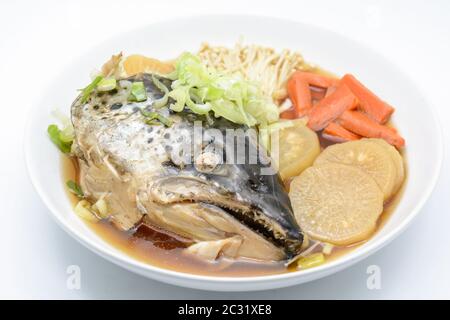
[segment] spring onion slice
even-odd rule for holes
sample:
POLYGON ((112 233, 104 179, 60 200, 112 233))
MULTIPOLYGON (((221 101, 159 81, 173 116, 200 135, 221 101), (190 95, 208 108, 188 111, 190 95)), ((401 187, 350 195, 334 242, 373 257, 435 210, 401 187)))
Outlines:
POLYGON ((75 136, 74 129, 72 124, 69 118, 59 110, 57 109, 56 109, 52 111, 52 115, 59 120, 59 121, 62 125, 62 128, 59 134, 59 137, 61 141, 66 143, 70 143, 74 140, 75 136))
POLYGON ((87 86, 83 89, 81 90, 82 92, 82 96, 80 101, 81 103, 85 103, 88 99, 93 90, 96 88, 100 81, 102 81, 103 77, 104 76, 99 75, 87 86))
POLYGON ((72 140, 68 141, 61 137, 62 135, 61 136, 62 131, 59 129, 57 125, 53 124, 52 124, 48 126, 47 131, 52 142, 58 147, 61 152, 65 153, 69 153, 71 152, 72 140))
POLYGON ((147 100, 147 94, 144 83, 141 81, 137 81, 139 82, 134 82, 132 83, 130 95, 129 100, 133 101, 140 102, 147 100))
POLYGON ((157 125, 161 123, 167 127, 169 127, 173 124, 172 120, 156 112, 151 112, 144 110, 141 109, 141 113, 146 117, 146 121, 145 122, 150 125, 157 125))
POLYGON ((163 97, 162 97, 159 99, 154 101, 152 105, 155 108, 160 108, 166 105, 167 105, 168 100, 169 96, 168 97, 169 91, 169 89, 158 79, 153 75, 152 76, 152 80, 156 87, 164 93, 163 97))
POLYGON ((115 89, 117 85, 117 83, 116 79, 112 78, 103 78, 97 85, 97 90, 101 92, 106 92, 111 91, 115 89))
POLYGON ((76 195, 80 198, 82 198, 84 197, 84 193, 81 188, 76 182, 72 180, 68 180, 66 183, 66 184, 70 191, 76 195))
POLYGON ((332 252, 334 248, 334 245, 330 243, 325 243, 323 244, 323 248, 322 250, 323 254, 328 255, 330 255, 332 252))
POLYGON ((67 126, 62 129, 59 134, 60 140, 64 143, 70 144, 73 142, 74 138, 74 130, 72 125, 68 126, 67 126))
POLYGON ((163 124, 167 127, 170 127, 173 123, 171 119, 170 121, 170 119, 159 114, 158 115, 157 119, 163 124))
POLYGON ((306 269, 310 268, 315 267, 324 263, 325 262, 325 258, 323 253, 314 253, 307 256, 299 258, 297 261, 297 265, 299 269, 306 269))
POLYGON ((81 218, 91 222, 96 222, 99 220, 96 215, 91 209, 91 207, 90 203, 86 200, 80 200, 77 204, 74 209, 75 213, 81 218))
POLYGON ((105 197, 102 197, 94 203, 91 208, 97 215, 103 219, 105 219, 109 217, 110 215, 107 204, 104 198, 105 197))

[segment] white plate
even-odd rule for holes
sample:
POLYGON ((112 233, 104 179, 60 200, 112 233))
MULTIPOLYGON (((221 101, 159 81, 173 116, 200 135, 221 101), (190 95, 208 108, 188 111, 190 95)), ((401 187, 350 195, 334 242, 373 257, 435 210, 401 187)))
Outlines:
POLYGON ((94 48, 77 61, 70 61, 70 67, 62 71, 59 77, 50 85, 40 101, 36 103, 30 114, 25 139, 26 162, 31 179, 37 191, 55 219, 66 231, 88 248, 114 263, 144 276, 172 284, 201 289, 227 291, 245 291, 284 287, 310 281, 339 271, 363 259, 391 241, 407 226, 418 213, 431 193, 439 175, 442 159, 442 138, 438 123, 427 100, 422 96, 412 81, 381 55, 355 42, 335 33, 300 23, 272 18, 248 16, 199 16, 158 23, 120 35, 94 48), (216 277, 195 275, 162 269, 133 259, 102 240, 88 228, 74 214, 64 190, 60 167, 60 156, 49 140, 46 131, 48 124, 55 122, 50 113, 56 105, 69 115, 69 108, 77 93, 75 89, 82 87, 89 81, 89 73, 100 65, 114 53, 122 51, 128 54, 139 53, 163 59, 173 58, 183 51, 196 51, 202 41, 220 45, 232 45, 243 35, 246 42, 267 45, 278 49, 287 48, 301 51, 307 60, 339 75, 353 73, 375 92, 395 106, 394 122, 406 140, 406 154, 408 162, 408 177, 406 187, 400 203, 386 225, 368 242, 343 257, 319 267, 299 272, 257 277, 216 277))

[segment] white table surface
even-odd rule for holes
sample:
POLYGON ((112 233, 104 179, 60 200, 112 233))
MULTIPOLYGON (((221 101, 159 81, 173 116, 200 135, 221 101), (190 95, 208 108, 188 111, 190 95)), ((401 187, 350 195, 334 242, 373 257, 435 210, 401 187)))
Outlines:
POLYGON ((450 140, 450 93, 448 76, 450 72, 450 1, 437 1, 280 1, 197 1, 112 1, 15 1, 0 1, 0 81, 1 103, 0 130, 1 134, 0 197, 2 206, 0 210, 0 298, 39 298, 76 299, 80 298, 191 299, 232 298, 255 299, 278 299, 353 298, 357 299, 450 298, 450 164, 445 161, 437 188, 421 213, 408 230, 389 245, 367 259, 337 274, 309 283, 289 288, 270 291, 245 293, 218 293, 179 288, 143 278, 120 268, 99 257, 80 245, 57 226, 30 184, 24 164, 22 136, 28 108, 32 107, 44 85, 75 57, 99 42, 125 30, 176 16, 206 13, 247 13, 290 18, 336 31, 376 49, 407 72, 435 105, 443 124, 446 145, 450 140), (82 280, 80 290, 69 290, 66 285, 68 265, 80 265, 82 280), (371 265, 378 265, 381 271, 381 290, 369 290, 366 285, 367 269, 371 265))

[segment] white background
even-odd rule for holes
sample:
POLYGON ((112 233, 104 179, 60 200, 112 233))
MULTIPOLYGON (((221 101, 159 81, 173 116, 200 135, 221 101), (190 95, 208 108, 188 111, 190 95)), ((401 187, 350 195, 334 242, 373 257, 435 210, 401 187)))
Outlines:
MULTIPOLYGON (((174 287, 140 277, 111 264, 87 250, 66 234, 55 224, 30 184, 24 164, 22 136, 28 109, 32 107, 46 83, 59 73, 75 57, 81 55, 94 45, 120 32, 164 19, 187 15, 211 13, 245 13, 289 18, 330 29, 370 46, 394 62, 413 78, 437 109, 444 129, 445 143, 449 144, 450 116, 450 1, 373 1, 283 1, 279 0, 259 1, 148 1, 13 1, 3 0, 0 4, 0 129, 1 135, 0 200, 0 298, 55 298, 59 299, 102 298, 230 299, 235 298, 252 299, 321 298, 337 299, 346 298, 362 299, 425 298, 450 298, 450 164, 445 160, 440 180, 434 193, 421 213, 408 230, 388 246, 355 266, 321 280, 285 289, 248 293, 214 293, 174 287), (66 268, 73 264, 81 266, 82 290, 67 290, 66 285, 66 268), (368 290, 366 286, 367 267, 374 264, 381 268, 382 286, 380 290, 368 290)), ((416 130, 421 130, 419 122, 416 130)))

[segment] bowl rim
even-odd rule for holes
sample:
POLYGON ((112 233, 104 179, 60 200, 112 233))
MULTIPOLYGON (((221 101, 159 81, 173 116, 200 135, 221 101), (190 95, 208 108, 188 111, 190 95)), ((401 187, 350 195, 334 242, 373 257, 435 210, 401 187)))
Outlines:
MULTIPOLYGON (((331 274, 362 260, 385 246, 402 233, 422 209, 436 187, 440 174, 443 162, 444 148, 442 127, 435 107, 423 93, 422 88, 401 69, 378 51, 343 34, 319 26, 290 19, 265 15, 243 14, 189 14, 183 16, 164 19, 133 28, 119 33, 100 42, 87 50, 92 51, 120 36, 161 24, 177 21, 189 22, 190 20, 215 18, 222 19, 258 19, 269 20, 295 24, 325 32, 344 39, 376 55, 397 72, 408 78, 417 90, 417 94, 425 101, 438 134, 435 138, 438 156, 427 186, 423 191, 420 198, 408 216, 403 220, 388 233, 337 259, 317 267, 297 272, 290 272, 277 274, 239 277, 203 275, 167 269, 140 261, 122 252, 116 252, 108 248, 102 247, 100 242, 92 241, 83 233, 75 230, 67 220, 62 218, 51 199, 42 187, 33 169, 31 147, 33 133, 32 131, 33 116, 37 109, 31 105, 28 111, 24 134, 24 153, 26 166, 32 185, 50 212, 57 224, 80 243, 87 248, 113 263, 133 272, 164 282, 169 282, 155 276, 159 275, 180 280, 189 280, 198 282, 222 284, 227 283, 241 284, 250 282, 259 284, 302 277, 306 278, 312 274, 323 275, 331 274), (153 272, 154 277, 147 275, 146 271, 153 272)), ((37 101, 42 101, 44 94, 50 88, 51 82, 50 79, 37 101)))

